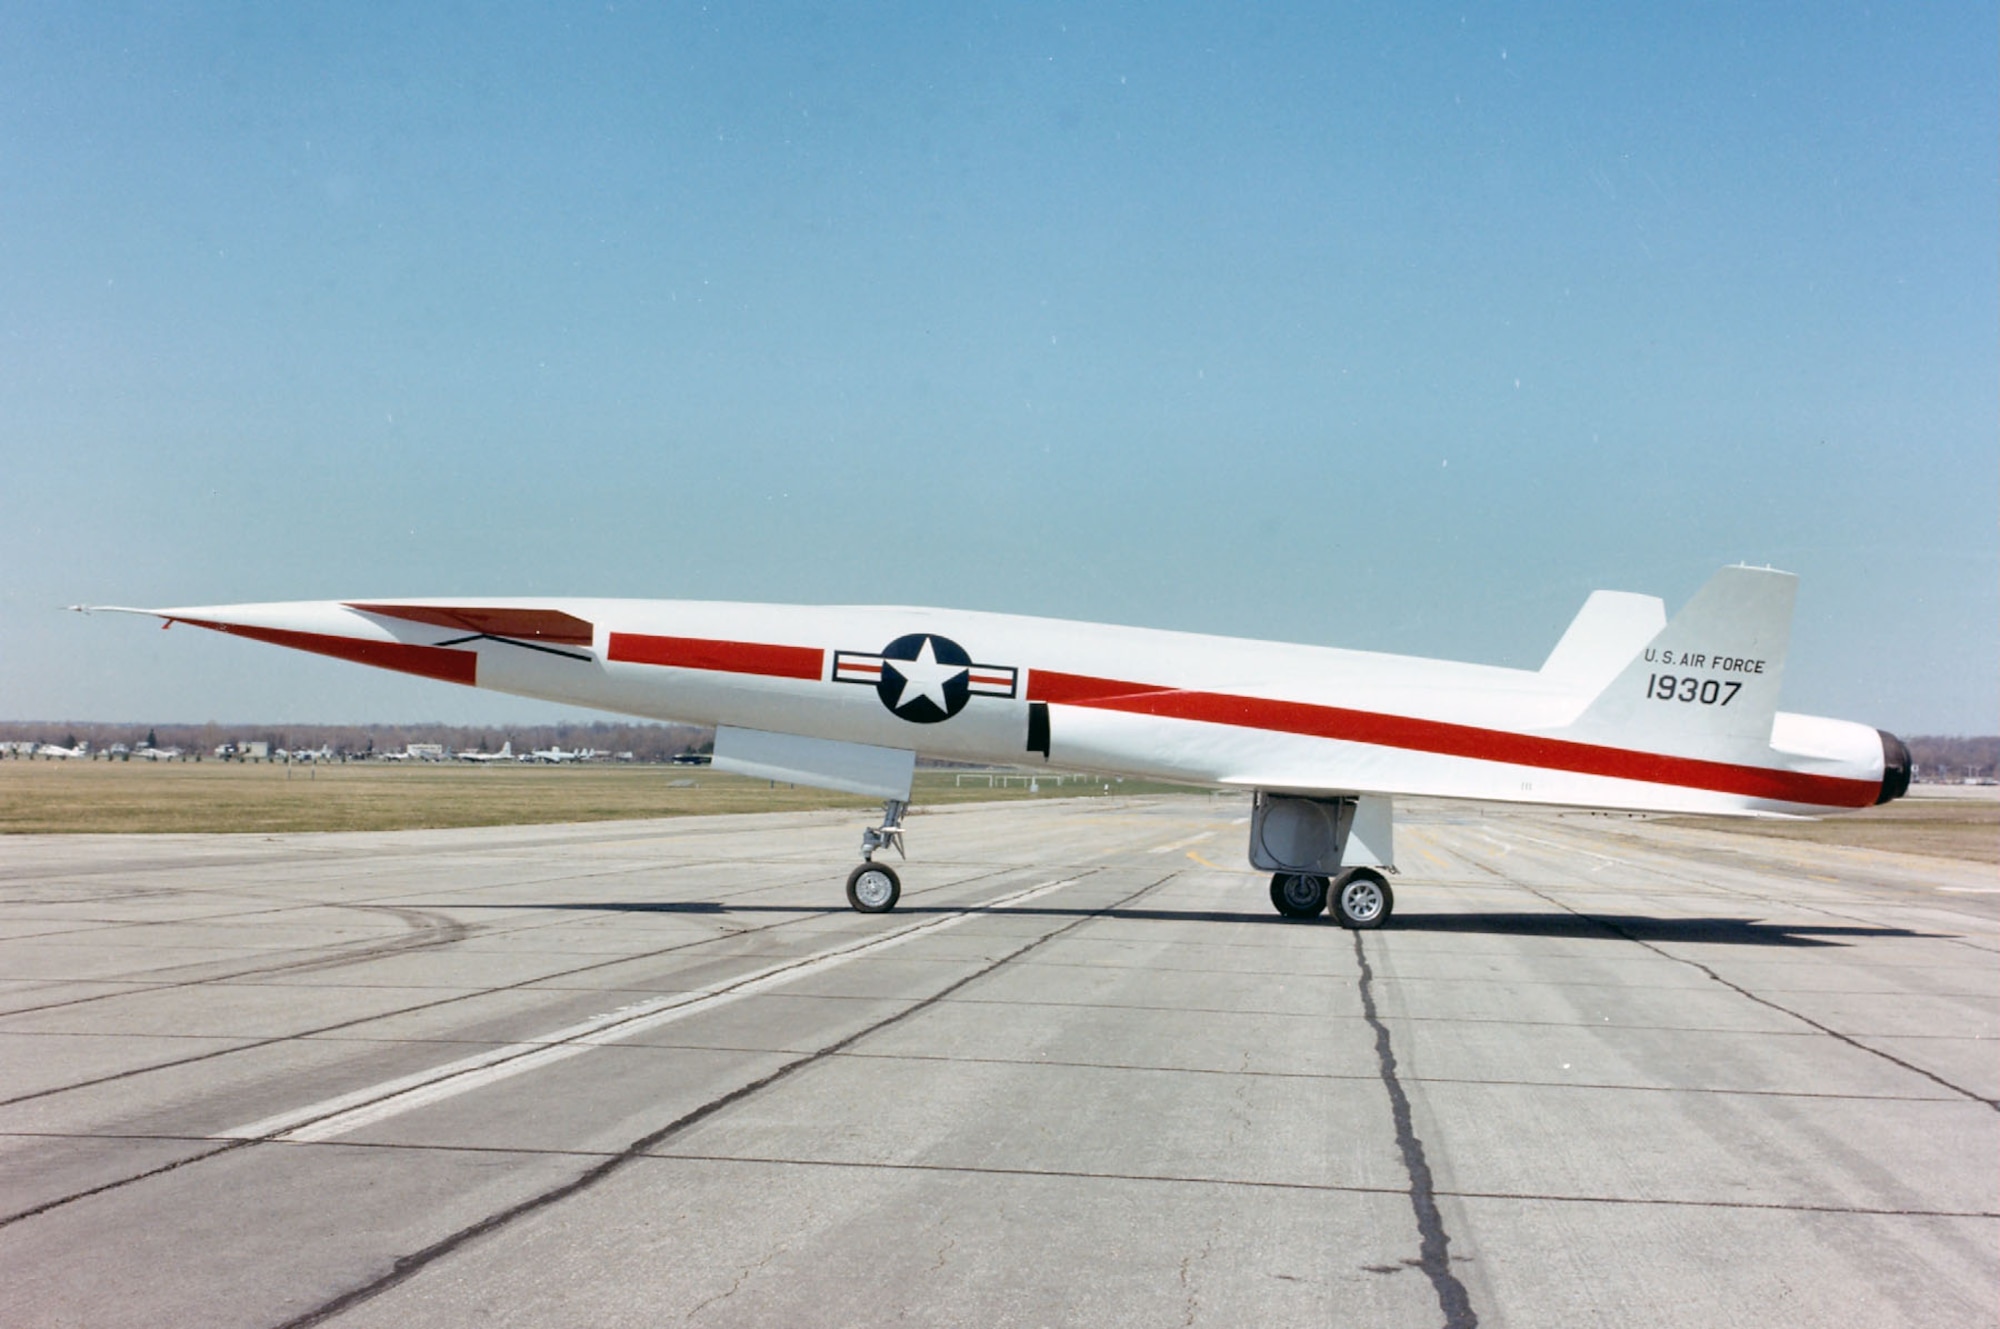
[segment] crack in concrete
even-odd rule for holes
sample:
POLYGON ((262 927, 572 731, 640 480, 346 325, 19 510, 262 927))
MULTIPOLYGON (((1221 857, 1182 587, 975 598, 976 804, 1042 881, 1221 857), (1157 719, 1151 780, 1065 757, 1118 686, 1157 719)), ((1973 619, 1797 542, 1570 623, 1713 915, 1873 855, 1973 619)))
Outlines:
POLYGON ((1373 973, 1363 943, 1364 932, 1357 930, 1351 934, 1360 974, 1359 988, 1366 1020, 1373 1029, 1381 1079, 1389 1097, 1399 1149, 1410 1184, 1408 1192, 1420 1235, 1420 1266, 1430 1281, 1445 1317, 1445 1329, 1474 1329, 1479 1324, 1466 1289, 1451 1270, 1450 1242, 1437 1201, 1437 1193, 1422 1141, 1415 1133, 1409 1099, 1398 1075, 1397 1062, 1389 1031, 1378 1015, 1373 989, 1373 973))
POLYGON ((1206 1261, 1212 1252, 1215 1238, 1211 1235, 1198 1253, 1185 1254, 1179 1266, 1179 1285, 1183 1293, 1184 1317, 1182 1323, 1184 1329, 1193 1325, 1198 1317, 1201 1301, 1200 1291, 1191 1277, 1193 1266, 1206 1261))
POLYGON ((781 1245, 766 1254, 753 1264, 740 1269, 730 1287, 723 1291, 707 1298, 692 1307, 683 1317, 684 1322, 690 1322, 709 1306, 733 1297, 754 1274, 767 1266, 788 1248, 781 1245))

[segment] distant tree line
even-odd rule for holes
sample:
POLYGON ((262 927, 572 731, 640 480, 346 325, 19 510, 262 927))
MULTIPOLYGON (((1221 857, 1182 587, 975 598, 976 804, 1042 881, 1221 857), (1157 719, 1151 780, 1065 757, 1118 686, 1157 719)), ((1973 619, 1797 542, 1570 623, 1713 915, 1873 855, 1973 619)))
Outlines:
POLYGON ((1957 737, 1922 736, 1905 740, 1911 751, 1915 777, 1923 780, 1940 781, 2000 778, 2000 737, 1957 737))
POLYGON ((466 726, 435 724, 314 725, 310 724, 198 724, 0 721, 0 742, 51 743, 71 748, 84 741, 100 756, 119 744, 131 750, 146 746, 182 749, 186 757, 210 759, 220 746, 263 742, 273 751, 330 751, 337 757, 353 759, 403 750, 410 744, 438 744, 453 752, 496 752, 510 741, 516 755, 553 747, 571 751, 586 748, 609 754, 631 753, 638 762, 663 762, 686 750, 706 751, 713 742, 713 729, 687 725, 607 721, 532 725, 466 726))
MULTIPOLYGON (((438 724, 313 725, 295 724, 179 724, 0 721, 0 742, 34 742, 73 747, 84 741, 100 756, 115 746, 181 748, 187 757, 209 759, 224 744, 266 743, 271 751, 329 750, 338 757, 363 758, 372 753, 402 752, 408 744, 439 744, 452 752, 495 752, 510 741, 516 754, 554 747, 570 750, 589 748, 609 754, 631 753, 638 762, 663 762, 684 751, 712 751, 713 729, 687 725, 612 721, 504 726, 459 726, 438 724)), ((1946 781, 2000 778, 2000 736, 1920 736, 1908 739, 1917 779, 1946 781)))

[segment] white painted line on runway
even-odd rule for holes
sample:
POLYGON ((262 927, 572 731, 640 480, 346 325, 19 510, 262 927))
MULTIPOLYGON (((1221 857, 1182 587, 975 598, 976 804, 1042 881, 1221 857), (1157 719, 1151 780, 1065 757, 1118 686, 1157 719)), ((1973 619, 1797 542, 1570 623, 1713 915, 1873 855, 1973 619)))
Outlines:
POLYGON ((740 978, 624 1007, 532 1040, 514 1043, 355 1091, 213 1135, 213 1139, 266 1139, 294 1142, 312 1142, 334 1138, 397 1115, 739 1000, 964 923, 987 910, 1010 908, 1045 895, 1080 879, 1067 877, 987 901, 962 912, 913 924, 888 934, 766 967, 740 978))
POLYGON ((1211 830, 1197 834, 1172 842, 1154 847, 1146 851, 1150 854, 1164 854, 1187 848, 1213 838, 1217 832, 1211 830))
POLYGON ((1943 886, 1935 888, 1941 892, 1973 894, 2000 894, 2000 887, 1964 887, 1943 886))
MULTIPOLYGON (((1582 848, 1568 845, 1529 834, 1516 832, 1517 838, 1530 843, 1540 845, 1565 855, 1581 855, 1599 860, 1600 866, 1624 866, 1622 860, 1582 848)), ((1500 849, 1503 855, 1510 852, 1514 847, 1481 829, 1479 836, 1500 849)))

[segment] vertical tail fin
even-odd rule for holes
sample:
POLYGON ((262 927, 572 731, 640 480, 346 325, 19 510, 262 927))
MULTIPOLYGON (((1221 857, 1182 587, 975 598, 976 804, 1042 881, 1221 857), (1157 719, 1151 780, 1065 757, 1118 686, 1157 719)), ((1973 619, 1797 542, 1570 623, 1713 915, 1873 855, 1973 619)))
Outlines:
POLYGON ((1662 601, 1653 596, 1599 589, 1592 593, 1542 667, 1540 675, 1573 689, 1580 698, 1594 696, 1610 683, 1666 627, 1667 619, 1662 601))
POLYGON ((1682 608, 1586 709, 1572 728, 1577 737, 1691 756, 1722 758, 1769 745, 1787 650, 1797 581, 1790 573, 1737 566, 1722 569, 1682 608))

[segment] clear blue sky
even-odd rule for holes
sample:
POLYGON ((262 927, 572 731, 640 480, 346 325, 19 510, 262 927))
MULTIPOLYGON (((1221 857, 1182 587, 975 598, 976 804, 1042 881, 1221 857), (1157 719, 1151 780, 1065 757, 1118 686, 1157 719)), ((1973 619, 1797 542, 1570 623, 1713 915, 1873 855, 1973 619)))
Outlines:
POLYGON ((1685 598, 1724 562, 1772 563, 1803 575, 1785 706, 1917 733, 2000 730, 2000 99, 1995 6, 1305 7, 1246 14, 1215 7, 688 6, 6 5, 0 29, 0 719, 526 721, 554 709, 181 630, 56 612, 71 601, 159 604, 443 594, 538 594, 946 604, 1536 665, 1594 586, 1685 598))

